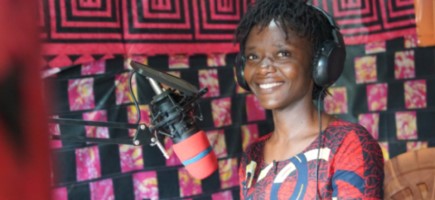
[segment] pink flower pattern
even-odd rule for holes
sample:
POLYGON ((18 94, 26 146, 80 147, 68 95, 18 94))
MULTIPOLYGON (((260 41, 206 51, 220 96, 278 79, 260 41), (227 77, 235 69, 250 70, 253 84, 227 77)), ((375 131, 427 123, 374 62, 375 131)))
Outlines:
POLYGON ((105 60, 101 59, 90 63, 83 64, 81 68, 81 74, 84 75, 90 75, 103 74, 105 71, 105 60))
POLYGON ((104 179, 106 180, 102 180, 95 182, 91 182, 90 185, 91 196, 91 200, 103 200, 101 199, 108 200, 115 200, 114 191, 112 179, 104 179))
POLYGON ((172 69, 188 69, 189 67, 189 59, 188 55, 180 54, 176 55, 173 55, 169 56, 169 68, 172 69))
POLYGON ((135 200, 149 199, 156 200, 159 198, 157 176, 155 171, 149 171, 145 172, 142 172, 134 174, 133 175, 133 184, 135 196, 135 200))
POLYGON ((87 180, 101 177, 101 172, 100 159, 98 146, 94 146, 90 147, 82 148, 75 150, 76 157, 76 161, 77 179, 79 181, 87 180))
MULTIPOLYGON (((144 55, 134 55, 136 56, 132 56, 131 55, 130 60, 140 63, 144 64, 148 64, 148 57, 144 55)), ((127 61, 127 64, 129 64, 129 59, 125 60, 127 61)))
POLYGON ((59 124, 55 123, 50 123, 48 124, 49 132, 51 135, 60 135, 60 129, 59 124))
POLYGON ((366 44, 365 46, 365 50, 366 54, 368 54, 384 52, 386 51, 386 42, 384 41, 374 41, 376 42, 371 42, 366 44))
POLYGON ((266 113, 265 109, 261 106, 258 100, 255 95, 251 94, 247 95, 246 96, 246 105, 247 117, 247 121, 250 122, 260 120, 265 120, 266 118, 266 113))
POLYGON ((414 111, 405 111, 403 112, 396 112, 395 116, 396 120, 396 133, 397 139, 402 140, 413 139, 417 139, 417 125, 416 120, 417 122, 416 116, 416 112, 414 111))
POLYGON ((198 70, 200 88, 204 88, 206 87, 208 88, 208 92, 204 95, 203 94, 203 98, 211 97, 215 97, 220 96, 220 90, 218 77, 218 73, 216 69, 211 69, 207 70, 198 70))
POLYGON ((67 192, 67 188, 65 187, 59 187, 61 188, 56 188, 52 190, 52 199, 55 200, 68 200, 67 192))
POLYGON ((409 35, 405 35, 404 38, 404 47, 407 48, 413 48, 417 47, 417 44, 418 38, 416 34, 413 34, 409 35))
MULTIPOLYGON (((165 150, 166 152, 169 157, 170 158, 166 159, 166 166, 177 166, 182 164, 178 157, 174 151, 172 147, 173 143, 173 142, 169 137, 165 137, 164 140, 164 144, 165 150)), ((156 146, 155 148, 157 148, 156 146)))
POLYGON ((185 168, 179 168, 178 173, 179 177, 180 195, 181 197, 190 196, 194 195, 199 194, 202 192, 201 184, 201 180, 192 177, 185 168))
MULTIPOLYGON (((60 136, 60 128, 59 124, 55 123, 48 123, 48 128, 50 135, 56 136, 60 136)), ((56 140, 52 139, 50 141, 50 148, 54 149, 63 147, 62 146, 62 141, 60 139, 56 140)), ((58 118, 58 116, 52 116, 52 118, 58 118)))
POLYGON ((368 113, 366 114, 360 114, 358 118, 360 124, 367 129, 374 139, 378 140, 379 138, 379 113, 368 113))
POLYGON ((373 84, 367 85, 366 89, 367 95, 368 105, 368 109, 371 111, 385 111, 387 108, 388 85, 389 84, 383 83, 379 83, 381 84, 373 84))
POLYGON ((233 199, 232 192, 229 190, 225 191, 224 191, 212 194, 211 196, 212 200, 231 200, 233 199))
POLYGON ((237 158, 230 158, 232 159, 227 159, 218 161, 219 172, 221 183, 221 189, 224 189, 239 185, 238 171, 238 167, 237 158))
POLYGON ((208 67, 212 67, 225 66, 226 64, 225 57, 227 56, 224 54, 208 54, 207 61, 207 65, 208 67))
POLYGON ((249 144, 250 144, 256 140, 259 136, 259 133, 257 124, 247 124, 249 125, 245 125, 241 126, 242 138, 242 145, 243 151, 245 151, 249 144))
POLYGON ((219 158, 228 157, 227 150, 225 139, 225 134, 224 130, 218 129, 220 130, 214 130, 206 131, 206 134, 210 143, 210 144, 213 148, 213 150, 217 157, 219 158))
POLYGON ((326 112, 330 114, 343 114, 348 112, 347 99, 347 91, 345 87, 331 87, 330 89, 329 87, 329 92, 331 95, 326 96, 324 102, 324 107, 326 112))
POLYGON ((148 57, 144 55, 135 55, 133 56, 132 56, 124 60, 124 69, 128 69, 129 70, 133 69, 130 64, 131 61, 133 61, 143 64, 147 65, 148 63, 148 57))
POLYGON ((427 97, 426 80, 413 80, 411 81, 407 81, 404 83, 405 99, 405 106, 407 109, 422 108, 426 108, 427 101, 427 97))
MULTIPOLYGON (((148 125, 150 125, 151 120, 150 119, 150 113, 149 106, 147 105, 141 105, 139 106, 140 112, 140 116, 141 118, 140 123, 148 125)), ((138 118, 138 112, 135 106, 133 105, 127 107, 127 114, 128 122, 134 124, 137 122, 138 118)), ((129 136, 132 137, 133 137, 136 131, 135 129, 129 129, 129 136)))
POLYGON ((409 50, 405 51, 400 51, 395 53, 395 58, 394 63, 395 61, 394 70, 395 78, 397 79, 401 79, 414 78, 415 76, 415 70, 414 55, 414 51, 412 50, 409 50))
POLYGON ((55 149, 62 148, 63 144, 62 146, 62 141, 60 140, 50 140, 50 148, 55 149))
MULTIPOLYGON (((85 126, 85 127, 86 135, 87 137, 96 138, 109 138, 109 132, 108 127, 87 126, 85 126)), ((87 121, 94 121, 107 122, 107 112, 104 110, 97 110, 99 111, 94 111, 81 114, 83 115, 83 119, 87 121)))
POLYGON ((122 172, 126 172, 130 171, 143 169, 144 165, 143 155, 142 152, 142 147, 140 146, 126 145, 119 145, 120 163, 122 172))
POLYGON ((354 61, 355 63, 355 69, 356 83, 360 84, 361 83, 368 83, 377 81, 377 79, 376 56, 366 56, 362 57, 356 57, 354 61))
MULTIPOLYGON (((115 76, 116 94, 116 104, 119 105, 121 104, 133 102, 133 100, 130 92, 129 83, 129 79, 130 73, 123 73, 115 76)), ((132 85, 133 91, 137 91, 137 87, 135 79, 133 77, 132 81, 132 85)), ((137 92, 135 92, 136 98, 137 96, 137 92)))
POLYGON ((211 101, 212 113, 213 119, 215 127, 220 127, 230 125, 232 124, 231 111, 231 100, 230 96, 225 98, 215 99, 211 101))
POLYGON ((84 78, 82 79, 72 79, 68 81, 68 96, 70 108, 71 111, 84 110, 89 109, 93 109, 95 106, 94 94, 93 89, 93 83, 94 79, 92 78, 84 78))

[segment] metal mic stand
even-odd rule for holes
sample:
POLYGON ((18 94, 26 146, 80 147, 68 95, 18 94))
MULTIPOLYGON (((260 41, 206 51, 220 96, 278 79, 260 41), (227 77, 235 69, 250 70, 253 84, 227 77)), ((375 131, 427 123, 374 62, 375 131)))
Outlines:
POLYGON ((52 139, 62 139, 75 140, 85 142, 108 143, 119 144, 140 145, 145 144, 148 136, 150 132, 148 128, 145 124, 135 124, 115 122, 106 122, 90 121, 74 119, 60 118, 50 118, 49 121, 51 123, 55 123, 65 125, 78 125, 85 126, 83 125, 94 126, 105 127, 123 129, 136 129, 136 132, 133 138, 93 138, 77 136, 67 136, 69 137, 55 136, 57 135, 52 136, 52 139))

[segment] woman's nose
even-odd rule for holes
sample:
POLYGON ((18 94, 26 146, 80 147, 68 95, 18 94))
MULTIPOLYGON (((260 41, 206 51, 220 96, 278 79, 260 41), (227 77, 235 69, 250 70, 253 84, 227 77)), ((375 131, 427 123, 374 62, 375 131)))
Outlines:
POLYGON ((272 65, 272 59, 268 58, 270 57, 265 57, 265 58, 261 60, 260 67, 262 68, 266 68, 272 65))
POLYGON ((263 74, 267 74, 273 72, 275 72, 276 69, 275 68, 273 65, 273 60, 269 58, 268 59, 267 57, 263 59, 260 64, 259 72, 263 74))

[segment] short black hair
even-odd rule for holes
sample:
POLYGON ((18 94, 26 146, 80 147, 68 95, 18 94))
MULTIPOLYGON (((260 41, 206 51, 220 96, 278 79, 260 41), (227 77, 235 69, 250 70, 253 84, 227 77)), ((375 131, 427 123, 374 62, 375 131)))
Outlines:
MULTIPOLYGON (((259 26, 260 30, 268 26, 273 19, 284 32, 287 38, 288 36, 288 30, 292 30, 299 36, 307 39, 312 44, 313 56, 312 62, 316 53, 324 41, 333 40, 332 31, 332 27, 326 17, 321 12, 309 5, 303 0, 258 0, 253 4, 249 5, 248 10, 242 18, 235 32, 235 39, 240 45, 240 50, 242 54, 243 52, 248 35, 254 26, 259 26)), ((314 83, 313 94, 313 99, 317 99, 321 94, 321 99, 323 99, 327 92, 327 88, 324 88, 314 83)))

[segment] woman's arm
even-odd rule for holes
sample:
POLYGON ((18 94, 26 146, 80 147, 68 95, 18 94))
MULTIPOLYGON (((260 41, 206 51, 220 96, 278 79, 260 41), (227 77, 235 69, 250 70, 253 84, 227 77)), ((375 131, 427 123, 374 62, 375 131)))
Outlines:
POLYGON ((338 149, 332 165, 333 172, 332 181, 333 193, 331 197, 341 199, 383 199, 384 166, 382 153, 378 143, 363 127, 357 127, 349 132, 338 149))

